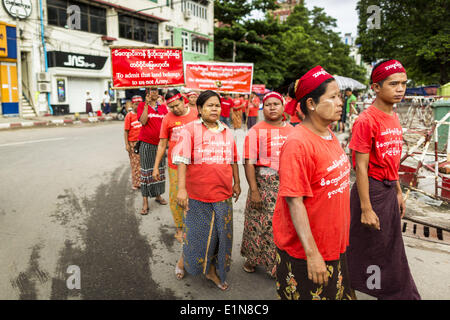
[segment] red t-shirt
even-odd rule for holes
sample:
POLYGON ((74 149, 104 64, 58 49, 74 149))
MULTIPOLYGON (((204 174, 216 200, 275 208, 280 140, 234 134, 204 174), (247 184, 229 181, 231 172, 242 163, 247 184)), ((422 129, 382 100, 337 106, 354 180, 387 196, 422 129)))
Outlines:
POLYGON ((244 113, 248 113, 249 102, 248 100, 244 100, 244 104, 243 111, 244 113))
POLYGON ((249 109, 248 116, 251 117, 256 117, 258 116, 258 112, 260 103, 260 99, 258 97, 254 97, 256 98, 252 99, 250 104, 249 105, 249 109))
POLYGON ((279 157, 281 148, 287 139, 288 135, 293 131, 293 126, 286 122, 284 127, 276 127, 271 125, 264 121, 261 121, 250 129, 245 139, 244 146, 244 158, 252 160, 251 163, 253 163, 257 166, 263 166, 270 167, 278 172, 279 166, 279 157))
POLYGON ((124 130, 125 130, 129 131, 128 136, 128 141, 137 141, 141 130, 142 125, 139 121, 137 117, 137 114, 133 112, 128 112, 124 120, 124 130))
POLYGON ((244 99, 242 98, 238 98, 236 99, 233 100, 234 107, 233 105, 233 110, 237 111, 242 110, 242 109, 244 106, 244 99))
POLYGON ((210 130, 199 120, 187 124, 181 132, 179 140, 173 151, 174 162, 179 163, 175 157, 180 156, 188 161, 186 176, 186 185, 189 198, 208 203, 223 201, 232 197, 233 172, 231 164, 239 161, 236 145, 231 130, 222 124, 223 130, 220 132, 214 132, 210 130))
POLYGON ((341 253, 345 252, 349 242, 350 208, 349 186, 350 182, 350 164, 348 158, 334 134, 329 130, 332 136, 332 140, 326 140, 299 124, 289 136, 282 148, 280 158, 280 183, 278 196, 273 218, 274 241, 278 248, 285 251, 291 256, 298 259, 306 259, 306 255, 291 218, 290 210, 284 197, 302 197, 307 213, 312 234, 320 253, 325 261, 338 260, 341 253))
POLYGON ((231 98, 225 99, 226 98, 221 98, 221 116, 225 117, 229 117, 230 115, 230 111, 234 104, 233 100, 231 98))
POLYGON ((168 139, 169 148, 168 153, 168 163, 170 168, 177 169, 177 167, 172 161, 172 153, 173 149, 177 142, 181 131, 185 125, 197 119, 198 113, 196 108, 189 108, 189 114, 181 116, 176 116, 174 113, 170 112, 165 116, 162 122, 160 134, 160 139, 168 139))
POLYGON ((353 167, 355 167, 355 151, 362 153, 370 153, 369 158, 368 175, 373 178, 380 181, 387 180, 395 181, 399 179, 398 173, 399 169, 403 143, 402 134, 402 129, 397 114, 389 115, 372 105, 362 112, 356 120, 352 129, 352 137, 349 146, 352 151, 353 167))
MULTIPOLYGON (((141 131, 139 135, 139 140, 155 145, 158 145, 159 141, 159 137, 162 121, 164 117, 168 112, 166 105, 163 104, 158 106, 158 110, 156 112, 150 105, 148 108, 148 119, 146 124, 142 126, 141 131)), ((140 102, 137 109, 137 118, 139 119, 143 113, 145 102, 140 102)))

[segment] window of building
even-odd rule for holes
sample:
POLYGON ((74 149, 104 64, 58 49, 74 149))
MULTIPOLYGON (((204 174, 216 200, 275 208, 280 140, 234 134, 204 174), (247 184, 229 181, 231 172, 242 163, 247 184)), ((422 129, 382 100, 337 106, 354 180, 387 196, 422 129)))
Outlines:
POLYGON ((83 31, 106 35, 107 32, 106 27, 106 9, 99 7, 74 1, 62 0, 47 0, 47 16, 48 24, 60 27, 68 28, 67 23, 67 9, 73 5, 80 7, 80 25, 72 28, 83 31))
POLYGON ((121 14, 119 14, 119 36, 123 38, 154 44, 158 44, 158 23, 149 21, 142 19, 121 14))
POLYGON ((189 37, 190 38, 188 33, 184 31, 182 33, 182 41, 183 49, 186 51, 190 51, 189 41, 189 37))
POLYGON ((197 17, 207 20, 207 12, 208 0, 181 0, 181 8, 182 12, 191 12, 191 15, 197 17))
POLYGON ((209 42, 198 38, 194 36, 192 36, 192 42, 191 40, 192 45, 191 48, 191 52, 202 54, 207 54, 208 43, 209 42))
POLYGON ((185 31, 182 31, 181 36, 182 40, 182 44, 184 51, 202 54, 207 54, 208 52, 208 41, 201 38, 195 35, 185 31))

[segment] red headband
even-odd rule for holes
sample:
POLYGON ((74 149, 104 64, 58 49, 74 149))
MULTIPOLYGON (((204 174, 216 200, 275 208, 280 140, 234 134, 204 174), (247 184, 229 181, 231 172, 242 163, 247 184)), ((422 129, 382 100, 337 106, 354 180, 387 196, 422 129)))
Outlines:
POLYGON ((299 100, 317 88, 321 84, 328 79, 333 78, 333 76, 327 72, 321 66, 317 66, 310 70, 304 75, 296 82, 295 91, 296 99, 299 100))
POLYGON ((186 94, 188 97, 192 95, 197 95, 197 93, 193 91, 189 92, 186 94))
POLYGON ((402 64, 399 61, 395 60, 389 60, 384 63, 380 64, 377 68, 373 70, 372 75, 372 83, 377 83, 385 79, 389 76, 395 73, 406 73, 406 71, 402 64))
POLYGON ((279 99, 282 103, 284 106, 285 102, 285 101, 281 94, 278 93, 273 91, 274 92, 267 93, 263 98, 263 104, 264 104, 266 100, 270 98, 274 98, 279 99))
POLYGON ((166 100, 166 103, 169 104, 173 102, 182 98, 182 95, 179 93, 174 96, 166 100))
POLYGON ((142 102, 143 100, 141 96, 133 96, 131 101, 133 102, 131 103, 142 102))

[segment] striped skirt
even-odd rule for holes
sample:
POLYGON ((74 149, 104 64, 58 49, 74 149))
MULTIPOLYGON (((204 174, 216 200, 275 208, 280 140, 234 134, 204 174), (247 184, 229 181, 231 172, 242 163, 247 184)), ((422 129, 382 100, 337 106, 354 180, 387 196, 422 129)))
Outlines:
POLYGON ((157 151, 158 146, 156 145, 150 144, 142 141, 139 148, 141 171, 141 178, 140 182, 141 190, 143 197, 157 197, 165 192, 165 155, 161 161, 159 167, 160 176, 162 180, 158 181, 154 180, 152 176, 153 172, 153 167, 155 162, 157 151))
POLYGON ((226 281, 226 275, 230 268, 231 262, 233 231, 233 216, 232 197, 226 200, 214 203, 207 203, 191 199, 189 199, 189 209, 184 216, 183 237, 183 255, 185 268, 188 273, 194 275, 202 274, 206 275, 208 273, 211 263, 216 267, 216 271, 219 278, 222 282, 226 281))

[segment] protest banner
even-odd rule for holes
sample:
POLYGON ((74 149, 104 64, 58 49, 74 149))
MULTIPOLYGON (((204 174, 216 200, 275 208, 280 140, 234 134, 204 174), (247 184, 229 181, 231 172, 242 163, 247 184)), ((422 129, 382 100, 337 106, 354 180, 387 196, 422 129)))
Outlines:
POLYGON ((264 84, 253 84, 252 87, 252 92, 255 92, 257 94, 265 94, 266 92, 266 88, 264 84))
POLYGON ((184 86, 183 58, 182 48, 167 47, 163 48, 145 47, 133 47, 111 46, 111 57, 113 85, 113 89, 130 89, 142 87, 161 87, 184 86))
POLYGON ((251 89, 253 77, 253 63, 236 63, 214 62, 185 62, 185 73, 186 87, 192 90, 196 90, 200 91, 207 90, 212 90, 222 92, 241 94, 247 94, 251 92, 251 89))

